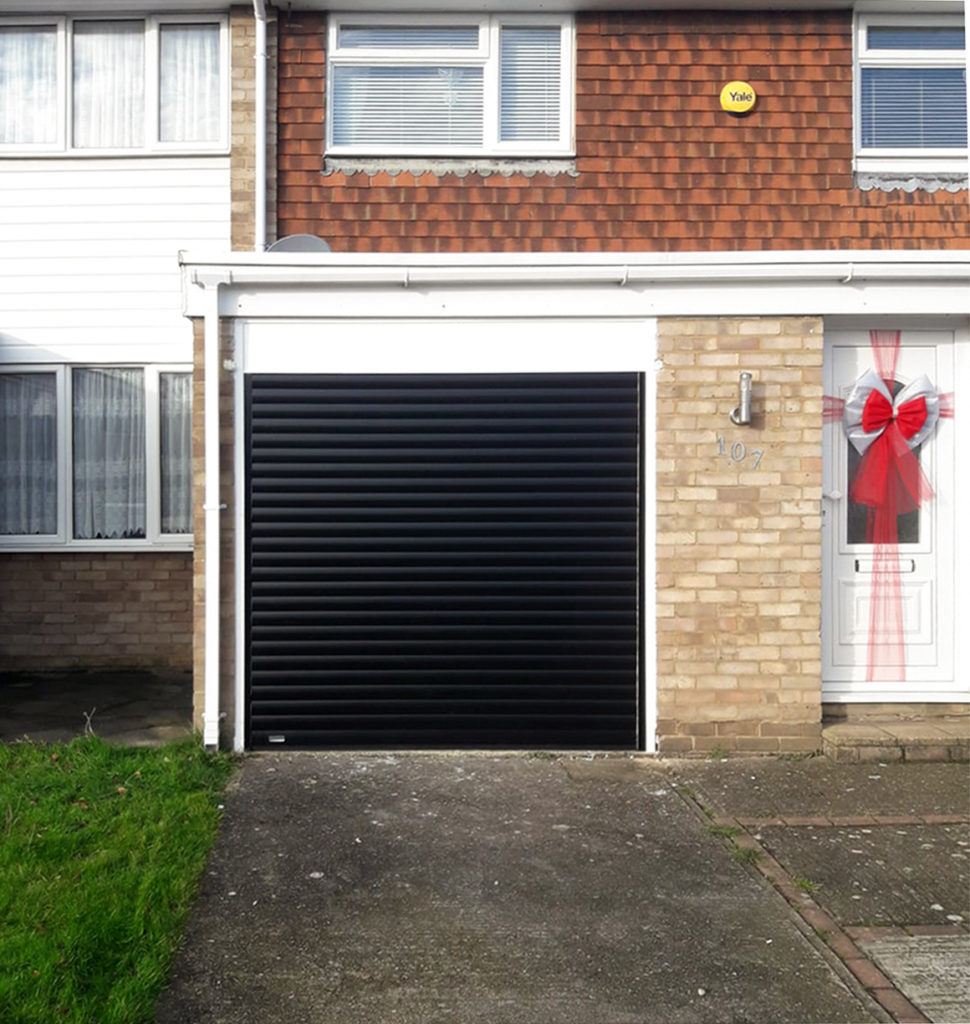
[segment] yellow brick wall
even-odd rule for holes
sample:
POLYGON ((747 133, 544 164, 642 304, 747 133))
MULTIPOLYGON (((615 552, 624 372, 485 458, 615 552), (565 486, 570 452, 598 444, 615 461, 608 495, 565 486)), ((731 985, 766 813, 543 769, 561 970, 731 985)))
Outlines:
POLYGON ((658 737, 661 752, 812 750, 820 746, 821 692, 820 636, 821 565, 820 518, 822 418, 822 322, 818 317, 664 319, 658 325, 658 345, 663 367, 658 377, 657 474, 658 737), (739 372, 753 373, 753 424, 735 427, 728 416, 737 403, 739 372))
MULTIPOLYGON (((252 250, 254 243, 255 142, 255 24, 251 7, 232 8, 230 20, 231 80, 231 243, 233 251, 252 250)), ((275 237, 276 175, 276 92, 277 38, 275 17, 267 17, 267 239, 271 242, 275 237)))
MULTIPOLYGON (((234 458, 233 378, 223 367, 223 362, 233 357, 232 331, 233 321, 222 322, 218 365, 220 376, 220 503, 224 506, 220 512, 220 711, 225 714, 220 729, 222 745, 231 745, 235 704, 235 617, 234 613, 235 575, 235 493, 234 458)), ((194 321, 193 436, 194 524, 193 607, 194 642, 193 659, 193 702, 195 727, 201 730, 203 725, 205 674, 205 568, 206 553, 204 443, 204 397, 203 322, 194 321)))

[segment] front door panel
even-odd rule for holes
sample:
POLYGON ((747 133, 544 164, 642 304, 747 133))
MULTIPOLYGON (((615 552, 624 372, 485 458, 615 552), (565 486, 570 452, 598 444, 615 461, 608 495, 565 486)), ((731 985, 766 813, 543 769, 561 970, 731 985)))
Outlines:
MULTIPOLYGON (((823 467, 823 698, 831 700, 922 700, 953 685, 954 467, 952 423, 943 419, 923 442, 912 449, 934 493, 916 509, 896 517, 894 530, 898 543, 882 561, 873 540, 870 508, 849 498, 863 459, 846 436, 841 418, 826 427, 823 467), (888 590, 895 592, 890 615, 883 614, 880 599, 873 618, 874 577, 890 568, 888 590), (881 667, 872 679, 871 645, 879 646, 881 667)), ((892 390, 893 394, 925 374, 939 395, 953 391, 953 333, 945 331, 902 331, 892 390)), ((845 400, 860 377, 877 366, 868 331, 829 332, 826 337, 825 394, 836 400, 845 400)))

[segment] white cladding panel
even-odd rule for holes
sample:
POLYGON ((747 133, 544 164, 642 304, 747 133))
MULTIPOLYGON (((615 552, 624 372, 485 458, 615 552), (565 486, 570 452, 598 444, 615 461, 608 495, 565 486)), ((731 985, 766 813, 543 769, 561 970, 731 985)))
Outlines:
POLYGON ((0 362, 127 361, 186 362, 192 359, 191 325, 183 316, 178 251, 200 246, 230 249, 230 185, 228 156, 215 157, 0 160, 0 362))

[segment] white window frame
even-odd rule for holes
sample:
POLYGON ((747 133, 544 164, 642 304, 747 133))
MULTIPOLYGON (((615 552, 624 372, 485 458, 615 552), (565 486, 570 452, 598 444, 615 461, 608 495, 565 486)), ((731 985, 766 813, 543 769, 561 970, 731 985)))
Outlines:
POLYGON ((159 376, 166 373, 193 374, 191 364, 137 364, 113 362, 109 364, 88 363, 66 364, 0 364, 0 373, 45 373, 55 375, 56 413, 57 533, 41 535, 0 535, 0 550, 122 550, 129 551, 142 549, 192 550, 194 534, 165 534, 161 532, 161 412, 159 376), (136 369, 144 372, 145 400, 146 483, 146 536, 142 538, 108 539, 78 539, 73 537, 73 514, 72 379, 74 369, 136 369))
POLYGON ((562 157, 575 155, 575 42, 574 21, 572 15, 474 15, 445 13, 434 15, 386 15, 335 13, 328 20, 326 83, 326 153, 335 156, 371 156, 562 157), (481 67, 483 71, 483 144, 479 146, 334 145, 333 140, 333 69, 338 66, 373 66, 378 64, 461 67, 481 67), (559 28, 561 44, 559 134, 557 140, 526 142, 519 140, 504 142, 499 141, 499 83, 500 31, 505 26, 559 28), (339 30, 344 23, 365 26, 478 26, 479 42, 476 49, 354 47, 342 49, 338 46, 339 30))
POLYGON ((223 15, 181 14, 153 15, 106 13, 81 17, 36 17, 0 18, 0 27, 52 27, 56 28, 57 110, 57 133, 55 142, 0 144, 0 157, 27 156, 61 156, 98 158, 114 156, 136 156, 166 154, 229 153, 230 92, 228 19, 223 15), (73 80, 72 51, 73 26, 78 23, 136 21, 144 25, 145 75, 144 146, 139 147, 74 147, 70 135, 73 105, 72 84, 73 80), (199 142, 164 142, 159 140, 160 28, 170 24, 218 24, 219 30, 220 95, 219 134, 218 139, 199 142))
POLYGON ((965 21, 960 15, 938 14, 895 14, 857 13, 855 17, 853 92, 855 169, 866 173, 951 174, 967 173, 967 148, 863 148, 861 138, 862 69, 869 67, 912 67, 967 68, 967 50, 881 50, 868 48, 868 28, 875 26, 942 27, 963 27, 965 21))

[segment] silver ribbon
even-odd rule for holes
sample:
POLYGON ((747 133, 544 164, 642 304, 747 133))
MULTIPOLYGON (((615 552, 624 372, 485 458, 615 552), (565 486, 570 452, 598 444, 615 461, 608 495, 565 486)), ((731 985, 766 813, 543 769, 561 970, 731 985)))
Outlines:
POLYGON ((940 399, 928 377, 923 374, 901 389, 894 400, 885 383, 874 370, 870 369, 862 374, 853 385, 845 401, 843 411, 843 426, 846 436, 859 453, 863 455, 884 430, 864 432, 862 424, 864 408, 872 391, 877 391, 885 397, 896 414, 902 405, 914 399, 924 398, 926 407, 926 419, 919 431, 907 440, 908 447, 915 449, 935 430, 939 417, 940 399))

